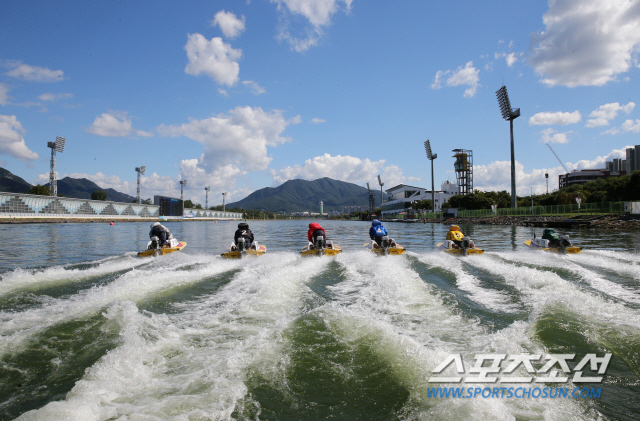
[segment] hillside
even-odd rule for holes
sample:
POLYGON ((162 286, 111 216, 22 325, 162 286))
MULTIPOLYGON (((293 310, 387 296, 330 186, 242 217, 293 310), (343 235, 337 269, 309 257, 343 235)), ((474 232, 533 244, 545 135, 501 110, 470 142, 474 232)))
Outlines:
MULTIPOLYGON (((264 188, 256 191, 240 201, 227 204, 228 209, 238 208, 264 210, 275 212, 297 212, 306 211, 319 212, 319 200, 323 201, 324 212, 330 212, 336 210, 342 210, 344 206, 360 205, 368 207, 368 193, 367 189, 352 183, 334 180, 327 177, 311 181, 297 179, 290 180, 275 188, 264 188)), ((376 206, 379 206, 379 194, 376 194, 376 206)))
POLYGON ((32 185, 21 178, 13 174, 9 171, 3 168, 0 168, 0 191, 9 192, 20 193, 24 193, 28 192, 32 185))
MULTIPOLYGON (((58 194, 73 198, 87 199, 91 199, 91 193, 96 190, 102 190, 106 192, 108 201, 121 202, 125 202, 130 203, 136 198, 112 189, 103 189, 92 181, 85 179, 75 179, 67 177, 57 181, 58 194)), ((27 193, 32 185, 4 168, 0 168, 0 191, 15 193, 27 193)), ((49 182, 45 186, 49 187, 49 182)))

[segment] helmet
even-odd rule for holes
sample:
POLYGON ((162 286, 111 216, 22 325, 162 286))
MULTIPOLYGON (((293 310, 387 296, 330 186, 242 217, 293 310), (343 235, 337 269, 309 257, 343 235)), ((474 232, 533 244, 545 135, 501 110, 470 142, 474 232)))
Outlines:
POLYGON ((374 227, 382 224, 381 223, 380 221, 376 219, 377 220, 373 220, 372 223, 372 227, 374 227))
POLYGON ((151 224, 150 228, 152 229, 157 226, 158 226, 162 225, 158 222, 155 222, 151 224))
POLYGON ((552 228, 546 228, 545 230, 544 228, 543 234, 554 234, 555 232, 556 231, 552 228))
POLYGON ((460 231, 460 227, 457 225, 451 225, 450 227, 450 231, 460 231))
POLYGON ((248 229, 249 227, 249 225, 247 223, 243 222, 241 223, 239 223, 238 226, 239 229, 248 229))

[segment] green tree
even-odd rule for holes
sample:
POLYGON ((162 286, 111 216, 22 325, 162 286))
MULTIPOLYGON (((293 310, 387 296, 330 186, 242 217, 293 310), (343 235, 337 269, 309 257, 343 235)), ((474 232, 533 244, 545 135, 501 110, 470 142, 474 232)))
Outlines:
POLYGON ((42 185, 37 184, 39 185, 32 186, 26 194, 43 195, 49 196, 49 187, 42 185))
POLYGON ((189 200, 185 200, 183 206, 184 204, 184 208, 194 208, 193 202, 192 201, 188 199, 189 200))
POLYGON ((92 200, 99 200, 106 201, 107 199, 107 194, 105 191, 101 190, 96 190, 92 192, 91 197, 92 200))

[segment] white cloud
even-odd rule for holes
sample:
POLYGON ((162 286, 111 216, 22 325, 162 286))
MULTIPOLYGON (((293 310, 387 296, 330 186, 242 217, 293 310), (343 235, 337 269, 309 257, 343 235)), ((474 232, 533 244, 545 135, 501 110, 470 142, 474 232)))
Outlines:
POLYGON ((56 94, 50 93, 46 93, 41 95, 38 97, 41 101, 48 101, 53 102, 60 99, 72 98, 74 94, 68 93, 56 94))
POLYGON ((239 65, 237 61, 242 57, 242 50, 238 49, 233 49, 229 44, 225 44, 220 37, 214 37, 209 41, 202 35, 197 33, 195 34, 190 34, 185 48, 189 62, 185 68, 185 73, 197 76, 204 73, 217 83, 221 85, 233 86, 239 79, 239 65))
POLYGON ((602 133, 607 134, 615 135, 624 132, 629 132, 640 133, 640 120, 634 120, 628 119, 618 128, 612 128, 602 133))
POLYGON ((513 53, 496 53, 498 52, 494 53, 494 58, 497 59, 503 57, 505 58, 506 63, 508 67, 512 67, 518 59, 516 56, 516 53, 512 52, 513 53))
POLYGON ((578 162, 574 163, 569 162, 568 168, 572 169, 590 169, 605 168, 605 162, 613 160, 615 158, 626 159, 626 148, 633 148, 633 146, 626 146, 625 148, 619 149, 615 149, 605 156, 599 156, 592 160, 579 160, 578 162))
POLYGON ((233 13, 222 10, 216 14, 211 22, 211 26, 219 26, 225 36, 225 37, 233 39, 242 33, 245 29, 245 17, 242 15, 242 19, 238 19, 233 13))
POLYGON ((446 77, 444 83, 448 86, 468 85, 470 87, 465 90, 464 97, 473 97, 475 94, 479 86, 479 70, 473 67, 473 62, 469 61, 464 67, 460 66, 454 71, 450 70, 442 71, 438 71, 431 86, 432 89, 437 89, 441 88, 443 80, 442 79, 446 77))
POLYGON ((588 116, 591 118, 587 120, 586 127, 593 128, 608 125, 610 121, 617 117, 619 112, 624 111, 627 115, 633 110, 636 104, 631 102, 622 107, 618 102, 615 103, 609 103, 601 106, 596 110, 595 110, 588 116))
POLYGON ((344 4, 344 9, 346 13, 350 12, 351 4, 353 0, 271 0, 272 3, 276 3, 278 11, 281 13, 279 28, 278 38, 287 41, 295 51, 300 52, 304 51, 316 45, 323 34, 323 27, 328 26, 332 16, 340 10, 340 4, 344 4), (286 11, 292 15, 301 17, 309 23, 299 30, 301 36, 296 36, 292 35, 293 23, 289 21, 286 11))
POLYGON ((0 83, 0 105, 7 105, 9 100, 8 92, 9 90, 8 86, 2 83, 0 83))
POLYGON ((317 118, 313 118, 310 122, 314 124, 318 124, 325 123, 326 121, 326 119, 317 118))
POLYGON ((40 158, 37 153, 32 151, 27 147, 23 136, 26 132, 17 119, 15 115, 8 116, 6 115, 0 115, 0 154, 10 155, 21 160, 34 160, 40 158))
POLYGON ((249 80, 248 81, 244 81, 241 83, 250 88, 252 92, 256 95, 258 95, 266 93, 266 90, 262 87, 258 85, 259 84, 253 81, 249 80))
POLYGON ((529 119, 529 125, 564 125, 573 124, 581 121, 581 113, 577 110, 571 113, 569 112, 544 112, 538 113, 533 116, 529 119))
POLYGON ((539 140, 544 143, 568 143, 569 141, 567 135, 573 132, 571 131, 563 133, 559 133, 552 128, 547 128, 540 133, 544 136, 539 140))
POLYGON ((285 119, 281 111, 264 112, 261 108, 237 107, 227 113, 201 120, 193 119, 180 126, 160 125, 156 131, 163 136, 185 136, 204 145, 204 153, 198 159, 183 160, 180 166, 182 175, 201 180, 203 185, 220 183, 217 178, 235 185, 235 179, 251 171, 259 171, 267 168, 272 159, 268 154, 268 147, 274 147, 290 140, 280 135, 289 124, 297 124, 300 120, 299 116, 289 120, 285 119))
POLYGON ((87 132, 101 136, 110 137, 123 137, 138 136, 145 137, 152 136, 152 133, 134 129, 132 125, 132 119, 124 112, 111 111, 108 113, 104 113, 95 119, 91 126, 86 129, 87 132))
POLYGON ((6 75, 12 77, 28 81, 43 82, 56 82, 64 80, 64 72, 61 70, 51 70, 47 68, 27 65, 17 61, 10 61, 5 63, 5 66, 12 68, 6 75))
POLYGON ((385 165, 386 160, 373 161, 350 156, 334 156, 327 153, 305 161, 304 165, 297 165, 285 167, 279 170, 270 170, 275 184, 279 184, 292 179, 300 179, 313 180, 325 177, 362 185, 368 182, 373 183, 376 179, 377 175, 381 174, 384 184, 389 187, 406 182, 407 178, 402 175, 402 170, 396 165, 385 165))
POLYGON ((640 38, 640 0, 583 0, 579 1, 567 0, 549 1, 549 9, 542 18, 547 30, 531 35, 531 46, 533 53, 530 61, 537 73, 543 77, 542 82, 551 86, 558 85, 570 87, 583 86, 601 86, 615 79, 618 74, 627 72, 634 63, 640 38))
MULTIPOLYGON (((516 175, 516 194, 520 197, 529 196, 533 188, 533 194, 539 194, 546 193, 546 182, 545 173, 549 175, 549 191, 558 188, 558 176, 565 173, 564 169, 560 166, 540 169, 533 169, 530 173, 526 173, 522 164, 516 161, 515 165, 516 175)), ((486 165, 474 165, 474 188, 486 191, 503 191, 511 192, 511 161, 497 161, 486 165)))

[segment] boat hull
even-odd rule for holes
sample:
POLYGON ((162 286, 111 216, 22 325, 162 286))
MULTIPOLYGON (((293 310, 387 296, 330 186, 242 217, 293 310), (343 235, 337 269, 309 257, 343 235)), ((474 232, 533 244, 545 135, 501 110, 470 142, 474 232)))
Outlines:
MULTIPOLYGON (((334 246, 331 248, 325 248, 323 249, 323 253, 320 255, 334 256, 342 252, 342 249, 338 246, 334 246)), ((318 256, 319 254, 319 250, 314 248, 310 249, 309 247, 306 247, 301 250, 300 254, 303 256, 318 256)))
POLYGON ((220 255, 224 258, 238 259, 247 256, 251 256, 255 257, 263 255, 266 253, 266 246, 260 244, 256 250, 246 250, 242 252, 238 251, 232 251, 230 250, 220 255))
MULTIPOLYGON (((562 254, 561 248, 551 248, 541 247, 537 245, 531 240, 527 240, 523 243, 530 248, 536 250, 540 250, 557 253, 562 254)), ((572 246, 566 248, 566 254, 577 254, 581 252, 583 248, 572 246)))
POLYGON ((179 251, 181 251, 188 244, 184 241, 180 241, 177 246, 173 247, 164 247, 160 249, 156 249, 146 250, 138 253, 138 257, 150 257, 164 255, 179 251))
MULTIPOLYGON (((438 249, 445 252, 446 253, 454 255, 462 255, 462 249, 458 248, 457 249, 449 248, 446 247, 444 242, 442 243, 438 243, 437 246, 438 249)), ((475 254, 483 254, 485 250, 475 247, 467 249, 467 253, 468 255, 475 254)))

